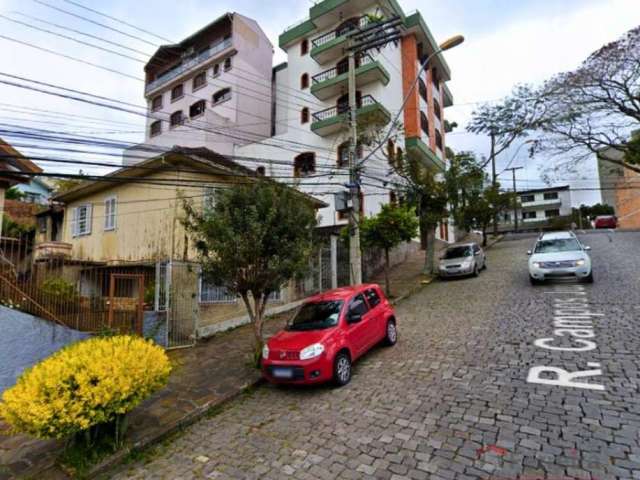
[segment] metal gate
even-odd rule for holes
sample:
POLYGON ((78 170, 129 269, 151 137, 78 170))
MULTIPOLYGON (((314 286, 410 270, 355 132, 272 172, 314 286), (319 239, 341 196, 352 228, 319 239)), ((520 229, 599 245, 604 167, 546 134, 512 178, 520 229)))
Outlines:
POLYGON ((110 274, 107 324, 108 328, 123 333, 135 333, 139 335, 143 335, 144 293, 144 274, 110 274))
POLYGON ((159 263, 156 270, 156 313, 165 315, 166 329, 166 340, 165 347, 169 349, 190 347, 195 345, 197 337, 198 301, 198 294, 199 266, 188 262, 181 262, 172 261, 159 263))

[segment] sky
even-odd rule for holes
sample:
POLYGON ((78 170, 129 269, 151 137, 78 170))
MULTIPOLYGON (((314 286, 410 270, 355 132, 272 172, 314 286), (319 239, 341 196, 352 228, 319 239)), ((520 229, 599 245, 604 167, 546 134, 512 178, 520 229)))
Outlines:
MULTIPOLYGON (((73 2, 85 5, 171 40, 178 41, 228 11, 236 11, 257 20, 274 45, 274 65, 287 59, 277 45, 278 35, 289 26, 306 17, 313 2, 309 0, 216 0, 153 0, 111 0, 98 2, 85 0, 0 0, 0 72, 38 80, 138 105, 144 105, 142 76, 145 60, 162 40, 79 8, 73 2), (11 22, 6 17, 85 40, 133 57, 123 58, 11 22), (65 26, 138 50, 133 52, 43 24, 34 18, 65 26), (114 71, 107 71, 19 43, 15 40, 74 57, 114 71), (129 35, 108 30, 56 9, 62 9, 108 25, 129 35)), ((479 156, 488 154, 488 139, 466 133, 463 128, 480 103, 502 99, 518 83, 539 83, 555 73, 574 68, 594 50, 640 24, 639 0, 399 0, 406 13, 419 8, 438 42, 454 34, 463 34, 467 41, 446 55, 452 71, 451 88, 456 104, 445 111, 446 118, 459 124, 458 129, 447 136, 447 144, 456 151, 471 150, 479 156)), ((110 138, 115 141, 137 143, 144 139, 144 117, 29 91, 0 83, 0 130, 18 125, 110 138), (37 112, 27 109, 44 109, 50 112, 37 112)), ((545 186, 540 176, 557 158, 528 158, 527 149, 516 144, 497 160, 499 173, 508 163, 526 168, 519 172, 519 189, 545 186)), ((555 185, 570 183, 576 188, 597 188, 595 161, 581 163, 574 175, 552 178, 555 185)), ((574 204, 600 201, 598 191, 583 190, 574 192, 574 204)), ((77 171, 77 167, 42 164, 47 169, 77 171)), ((8 138, 12 143, 28 145, 31 140, 8 138)), ((0 75, 0 81, 24 82, 19 80, 0 75)), ((43 152, 17 146, 31 155, 43 152)), ((510 175, 502 178, 505 186, 511 186, 510 175)), ((112 156, 108 161, 115 163, 120 159, 112 156)))

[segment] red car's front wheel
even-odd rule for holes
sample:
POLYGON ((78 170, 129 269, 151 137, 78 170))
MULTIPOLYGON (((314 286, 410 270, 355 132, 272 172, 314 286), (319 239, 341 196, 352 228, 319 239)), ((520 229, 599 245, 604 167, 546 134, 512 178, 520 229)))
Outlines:
POLYGON ((351 379, 352 368, 351 367, 351 360, 349 356, 346 352, 339 352, 334 361, 334 379, 335 383, 339 386, 343 386, 349 383, 351 379))

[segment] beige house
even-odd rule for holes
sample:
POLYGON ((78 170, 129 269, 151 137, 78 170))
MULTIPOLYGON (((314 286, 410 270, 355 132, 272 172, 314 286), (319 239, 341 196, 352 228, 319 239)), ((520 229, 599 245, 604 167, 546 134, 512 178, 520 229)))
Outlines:
MULTIPOLYGON (((42 216, 40 221, 39 242, 36 246, 36 264, 63 259, 61 275, 77 284, 81 296, 109 296, 123 306, 143 296, 146 307, 145 319, 155 313, 166 313, 166 334, 185 338, 187 342, 194 337, 193 329, 202 337, 247 321, 244 305, 222 287, 201 278, 196 251, 181 221, 184 215, 183 202, 189 201, 201 207, 212 201, 215 189, 227 187, 238 180, 249 181, 257 176, 255 172, 205 148, 174 147, 171 151, 133 166, 121 169, 97 181, 88 181, 69 191, 56 196, 53 200, 64 204, 64 217, 54 240, 47 229, 57 223, 53 217, 42 216), (135 274, 144 277, 144 283, 128 282, 135 274)), ((293 283, 271 299, 275 308, 296 302, 303 295, 293 283)), ((325 207, 321 202, 300 192, 301 199, 311 202, 315 208, 325 207)))

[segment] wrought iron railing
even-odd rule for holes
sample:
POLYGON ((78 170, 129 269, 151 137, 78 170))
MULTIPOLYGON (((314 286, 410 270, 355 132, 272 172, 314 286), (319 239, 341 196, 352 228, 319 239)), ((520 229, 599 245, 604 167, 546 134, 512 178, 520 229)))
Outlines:
MULTIPOLYGON (((312 115, 313 119, 313 122, 319 122, 325 120, 344 114, 348 113, 349 109, 349 106, 347 102, 341 103, 333 107, 317 112, 312 115)), ((371 95, 366 95, 357 100, 357 109, 362 108, 367 106, 379 104, 371 95)))
MULTIPOLYGON (((331 79, 348 72, 348 62, 343 62, 336 66, 313 76, 312 81, 313 84, 317 84, 331 79)), ((368 54, 361 54, 356 60, 356 68, 369 64, 374 62, 374 59, 368 54)))
POLYGON ((371 23, 370 17, 365 15, 359 18, 356 22, 348 24, 338 29, 333 30, 322 35, 312 40, 312 44, 313 48, 319 47, 356 29, 364 28, 371 23))
POLYGON ((224 50, 232 46, 232 38, 227 38, 212 46, 194 57, 184 61, 180 64, 167 72, 159 76, 153 81, 146 85, 145 92, 149 92, 174 79, 183 73, 213 57, 224 50))

